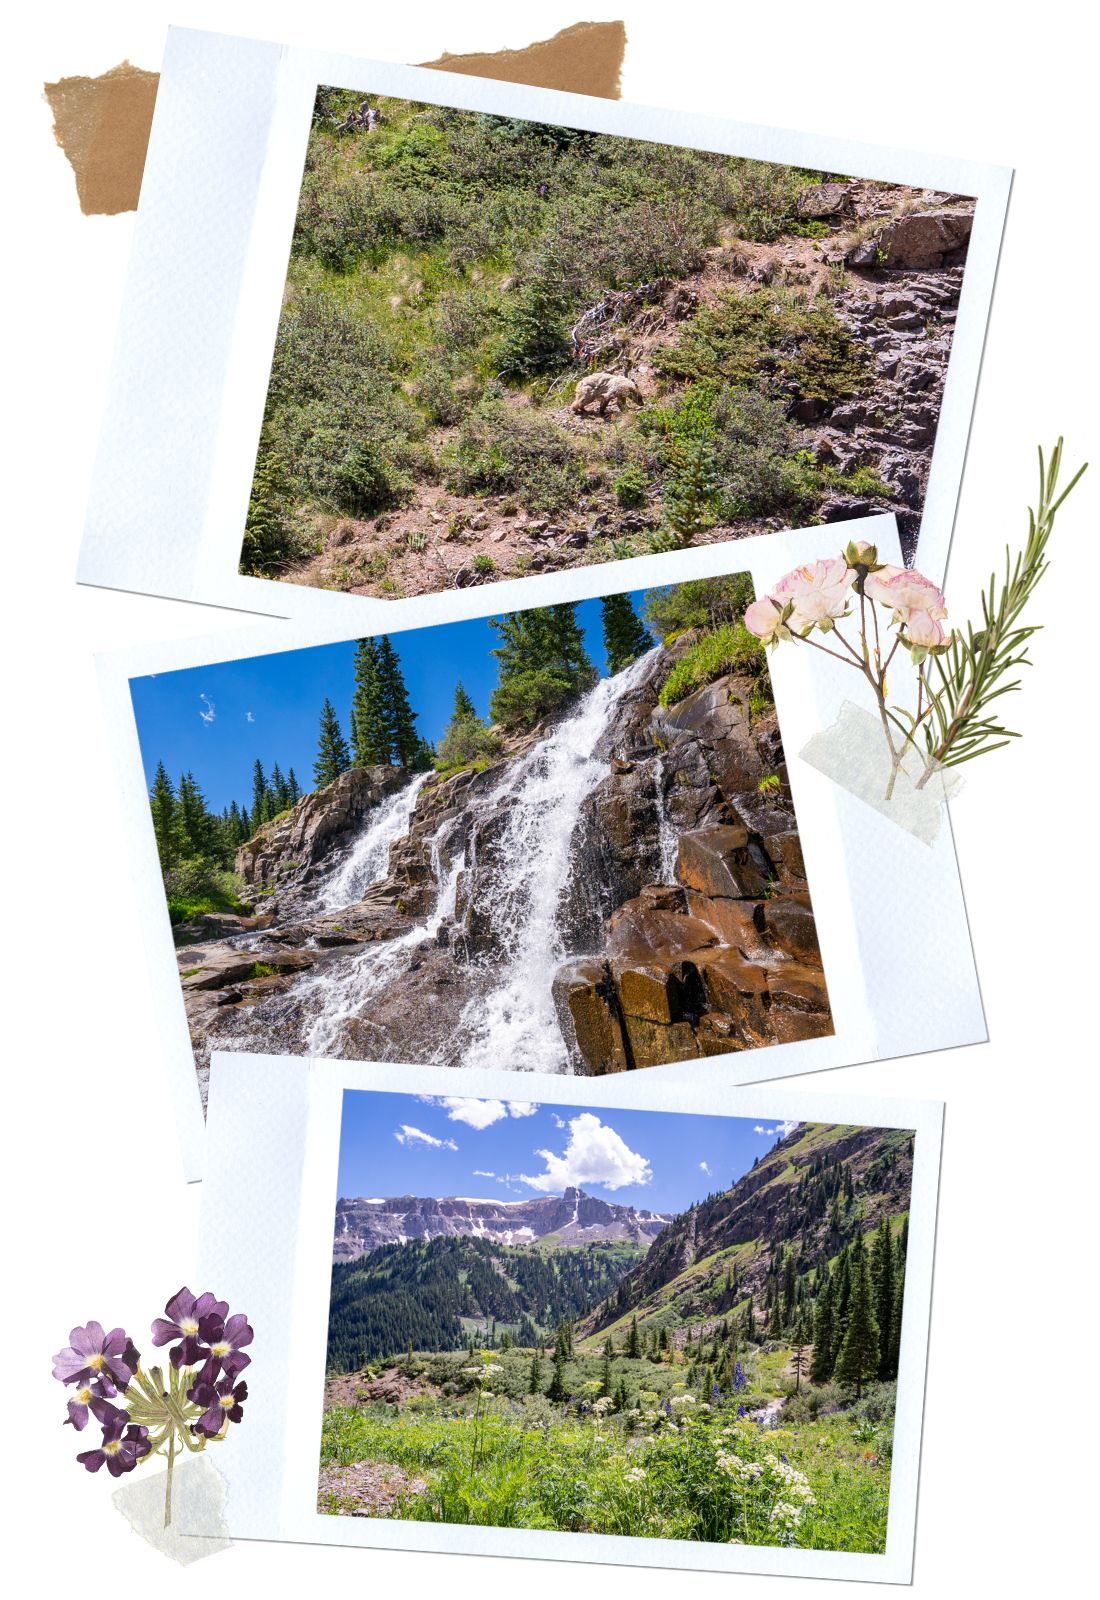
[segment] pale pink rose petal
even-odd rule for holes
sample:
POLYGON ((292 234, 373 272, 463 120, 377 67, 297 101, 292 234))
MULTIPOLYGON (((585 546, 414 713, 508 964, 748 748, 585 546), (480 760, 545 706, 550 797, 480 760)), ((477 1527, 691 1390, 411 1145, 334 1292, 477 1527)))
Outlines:
POLYGON ((808 625, 840 616, 844 613, 855 576, 842 556, 818 561, 797 568, 784 576, 772 591, 776 600, 782 603, 792 602, 798 615, 808 625))
POLYGON ((769 596, 764 596, 748 606, 744 614, 744 623, 748 631, 767 643, 773 639, 780 624, 783 608, 769 596))
POLYGON ((927 611, 921 610, 911 610, 905 615, 904 624, 905 638, 912 644, 930 647, 938 646, 947 642, 949 636, 945 631, 940 620, 927 611))
POLYGON ((947 615, 944 596, 937 586, 921 574, 902 568, 885 566, 879 572, 868 575, 865 585, 865 594, 902 614, 914 611, 924 611, 934 618, 941 618, 947 615))

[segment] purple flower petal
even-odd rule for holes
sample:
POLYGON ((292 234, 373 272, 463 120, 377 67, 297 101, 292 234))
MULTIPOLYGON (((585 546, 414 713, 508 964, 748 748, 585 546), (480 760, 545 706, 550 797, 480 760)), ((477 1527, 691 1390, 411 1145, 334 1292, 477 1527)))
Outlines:
POLYGON ((106 1459, 102 1449, 79 1453, 76 1458, 78 1462, 84 1465, 87 1471, 94 1473, 98 1471, 106 1459))

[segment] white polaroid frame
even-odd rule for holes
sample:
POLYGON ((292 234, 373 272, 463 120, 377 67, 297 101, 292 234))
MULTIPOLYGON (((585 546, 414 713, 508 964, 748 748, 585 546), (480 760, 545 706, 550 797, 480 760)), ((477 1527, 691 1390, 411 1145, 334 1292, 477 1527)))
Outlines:
MULTIPOLYGON (((681 1085, 743 1083, 985 1041, 987 1035, 953 841, 946 825, 930 847, 797 757, 809 737, 832 724, 851 691, 848 672, 820 652, 787 647, 770 656, 770 670, 834 1023, 834 1035, 646 1069, 624 1075, 633 1084, 656 1075, 681 1085)), ((187 1174, 192 1181, 203 1176, 203 1115, 152 826, 129 684, 132 677, 271 654, 355 638, 365 630, 347 621, 253 624, 232 633, 134 648, 98 658, 108 732, 119 766, 121 804, 130 838, 154 1004, 164 1031, 158 1047, 171 1073, 187 1174)), ((851 537, 871 539, 888 562, 901 559, 894 518, 886 516, 578 569, 422 600, 419 611, 388 609, 383 627, 392 634, 432 622, 469 618, 746 570, 760 594, 793 566, 841 551, 851 537)))
MULTIPOLYGON (((1011 181, 1010 169, 717 119, 227 36, 170 28, 134 232, 134 243, 78 571, 78 581, 310 621, 343 618, 361 628, 384 616, 386 626, 428 601, 456 599, 453 593, 389 601, 239 575, 240 553, 316 90, 326 84, 659 142, 974 196, 977 204, 918 544, 918 565, 938 583, 945 571, 1011 181)), ((490 604, 503 608, 517 603, 500 591, 491 585, 490 604)))
MULTIPOLYGON (((627 1083, 622 1076, 582 1079, 477 1069, 462 1082, 465 1095, 569 1105, 912 1129, 915 1133, 907 1264, 886 1546, 884 1554, 834 1552, 329 1516, 318 1512, 316 1504, 343 1091, 447 1095, 454 1087, 449 1068, 316 1062, 282 1057, 216 1054, 212 1063, 208 1142, 210 1163, 202 1194, 198 1280, 247 1314, 256 1332, 248 1374, 248 1419, 217 1460, 228 1487, 226 1514, 230 1537, 693 1569, 904 1583, 911 1581, 942 1128, 942 1103, 776 1091, 770 1087, 719 1089, 702 1081, 675 1084, 646 1074, 644 1084, 627 1083)), ((200 1536, 213 1530, 185 1523, 181 1531, 200 1536)))

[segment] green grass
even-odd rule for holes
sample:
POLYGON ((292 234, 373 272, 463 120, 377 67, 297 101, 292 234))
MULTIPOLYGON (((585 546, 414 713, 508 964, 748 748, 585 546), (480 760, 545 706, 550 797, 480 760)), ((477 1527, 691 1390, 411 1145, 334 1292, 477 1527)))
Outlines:
MULTIPOLYGON (((802 1395, 790 1424, 768 1430, 739 1414, 792 1387, 783 1373, 791 1352, 777 1347, 745 1357, 747 1387, 714 1403, 686 1389, 684 1367, 616 1358, 612 1380, 625 1379, 630 1403, 622 1414, 595 1410, 600 1363, 596 1358, 570 1362, 566 1377, 572 1398, 563 1406, 525 1392, 531 1352, 509 1351, 494 1361, 463 1355, 450 1358, 470 1387, 463 1393, 431 1392, 396 1407, 364 1404, 325 1412, 320 1463, 328 1468, 366 1461, 391 1463, 424 1482, 424 1488, 400 1495, 390 1515, 402 1520, 574 1531, 866 1552, 885 1549, 892 1427, 888 1413, 871 1422, 860 1406, 810 1418, 802 1395), (775 1507, 786 1505, 799 1513, 794 1519, 775 1507), (494 1373, 483 1389, 480 1371, 494 1373)), ((321 1506, 332 1515, 355 1509, 343 1496, 333 1493, 321 1506)))
POLYGON ((234 874, 227 872, 216 872, 200 892, 192 894, 167 894, 167 900, 170 922, 174 926, 187 922, 198 916, 224 914, 240 915, 247 914, 251 908, 240 898, 241 884, 234 874))
POLYGON ((661 689, 659 699, 662 706, 673 706, 691 694, 729 672, 750 672, 761 681, 760 688, 766 687, 766 697, 770 702, 770 682, 768 678, 765 653, 760 641, 745 628, 743 622, 733 622, 704 632, 672 670, 661 689))

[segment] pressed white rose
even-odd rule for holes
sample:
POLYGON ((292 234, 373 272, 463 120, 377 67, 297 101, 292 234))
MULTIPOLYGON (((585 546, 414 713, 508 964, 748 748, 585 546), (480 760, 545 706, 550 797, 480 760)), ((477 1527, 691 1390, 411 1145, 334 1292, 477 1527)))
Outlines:
POLYGON ((876 572, 869 575, 864 586, 864 594, 901 614, 903 621, 907 613, 918 611, 926 612, 934 619, 944 618, 947 614, 944 596, 938 587, 920 573, 893 566, 884 566, 876 572))
POLYGON ((845 613, 850 591, 855 581, 855 574, 841 555, 830 559, 823 559, 794 569, 783 577, 775 587, 770 598, 784 608, 789 602, 795 608, 787 623, 792 632, 801 632, 810 627, 831 621, 845 613))
POLYGON ((751 603, 744 613, 744 623, 747 630, 766 643, 772 642, 778 635, 782 622, 782 608, 768 595, 751 603))

